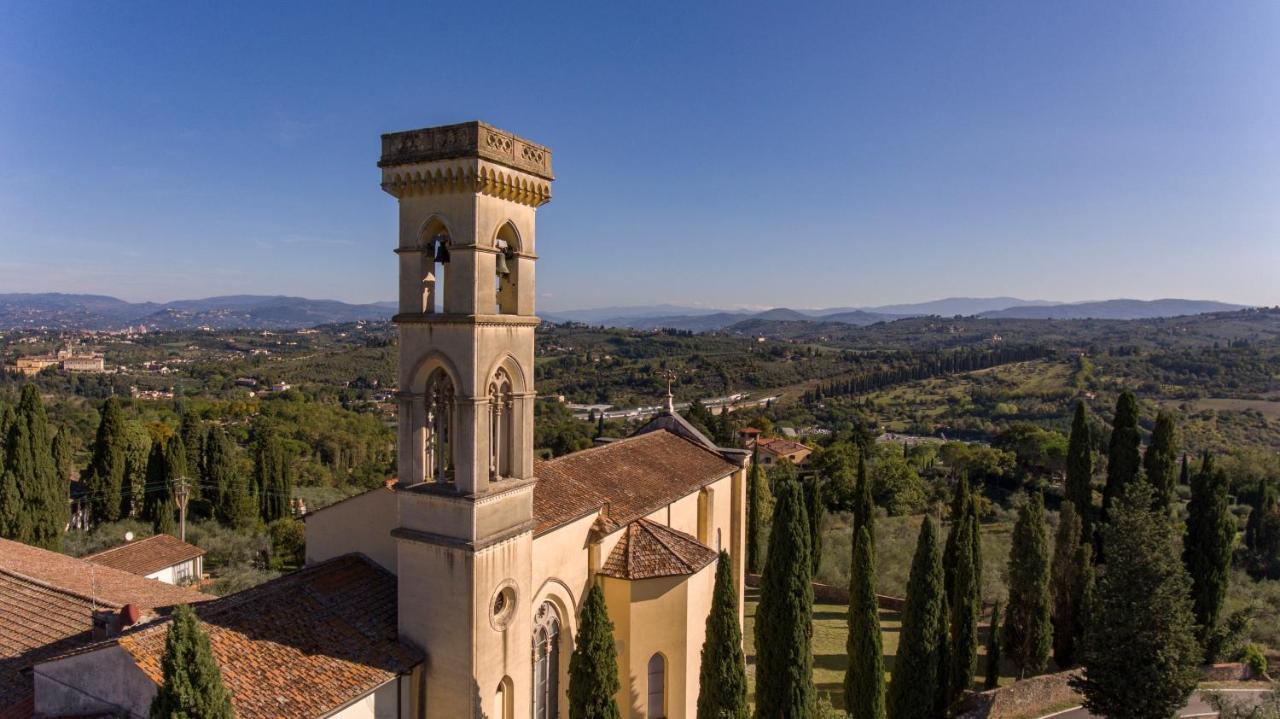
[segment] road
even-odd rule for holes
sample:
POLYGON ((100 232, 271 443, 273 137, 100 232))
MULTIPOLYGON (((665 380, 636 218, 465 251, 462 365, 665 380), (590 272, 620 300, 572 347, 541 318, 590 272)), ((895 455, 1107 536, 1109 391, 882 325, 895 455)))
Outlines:
MULTIPOLYGON (((1200 717, 1214 717, 1218 714, 1204 701, 1198 691, 1192 697, 1186 708, 1178 715, 1183 718, 1200 717)), ((1083 708, 1079 707, 1041 717, 1041 719, 1100 719, 1083 708)), ((1236 696, 1251 696, 1258 699, 1262 694, 1272 691, 1269 689, 1228 689, 1219 691, 1236 696)))

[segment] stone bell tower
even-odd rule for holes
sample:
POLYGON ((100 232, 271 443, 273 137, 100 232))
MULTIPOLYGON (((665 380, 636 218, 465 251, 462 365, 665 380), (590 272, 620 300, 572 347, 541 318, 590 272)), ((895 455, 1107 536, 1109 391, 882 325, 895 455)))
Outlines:
POLYGON ((382 188, 399 202, 399 311, 394 319, 399 328, 398 527, 399 626, 401 634, 422 646, 428 655, 425 686, 427 717, 528 718, 531 689, 531 566, 533 482, 534 312, 535 221, 537 208, 551 199, 551 150, 478 121, 382 135, 382 188))

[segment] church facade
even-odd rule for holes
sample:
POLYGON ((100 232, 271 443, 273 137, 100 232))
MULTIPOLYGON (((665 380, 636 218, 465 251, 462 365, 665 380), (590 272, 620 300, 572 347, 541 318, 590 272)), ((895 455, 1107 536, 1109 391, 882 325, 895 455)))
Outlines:
POLYGON ((536 209, 551 199, 551 150, 475 121, 382 136, 382 185, 399 203, 399 356, 398 479, 307 516, 307 567, 244 591, 218 599, 148 580, 29 547, 0 556, 0 591, 29 595, 23 620, 48 642, 20 646, 0 664, 0 719, 110 715, 145 718, 159 683, 168 612, 175 603, 191 602, 204 625, 239 719, 339 717, 343 719, 563 719, 568 717, 568 672, 582 600, 593 582, 602 585, 615 634, 622 716, 637 719, 692 719, 696 714, 700 656, 720 550, 727 551, 742 607, 747 451, 717 447, 675 412, 669 391, 665 410, 631 435, 548 461, 534 460, 536 209), (85 600, 84 576, 115 589, 109 604, 85 600))
POLYGON ((535 461, 533 444, 536 211, 551 198, 551 151, 482 122, 383 135, 382 187, 399 201, 399 455, 397 483, 318 512, 307 520, 309 562, 360 551, 398 576, 398 632, 426 654, 417 691, 427 717, 566 718, 568 673, 580 603, 591 582, 601 582, 615 629, 621 685, 618 701, 625 717, 694 717, 700 657, 719 549, 728 551, 742 600, 747 453, 717 447, 670 408, 633 435, 550 461, 535 461))

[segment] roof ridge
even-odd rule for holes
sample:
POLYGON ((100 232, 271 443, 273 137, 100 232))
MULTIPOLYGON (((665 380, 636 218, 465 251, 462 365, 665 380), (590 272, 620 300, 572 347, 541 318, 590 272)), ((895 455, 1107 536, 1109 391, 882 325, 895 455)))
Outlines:
MULTIPOLYGON (((86 561, 101 557, 108 554, 128 548, 134 547, 160 538, 171 536, 163 533, 151 535, 143 538, 123 543, 79 558, 86 561)), ((172 538, 184 544, 190 544, 176 538, 172 538)))

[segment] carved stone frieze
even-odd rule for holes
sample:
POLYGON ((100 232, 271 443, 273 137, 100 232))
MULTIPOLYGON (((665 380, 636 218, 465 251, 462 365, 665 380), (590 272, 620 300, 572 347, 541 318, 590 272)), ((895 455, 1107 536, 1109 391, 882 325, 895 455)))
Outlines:
POLYGON ((553 180, 550 149, 481 122, 470 122, 461 124, 382 134, 382 155, 378 165, 384 168, 439 160, 474 157, 491 161, 549 180, 553 180))

